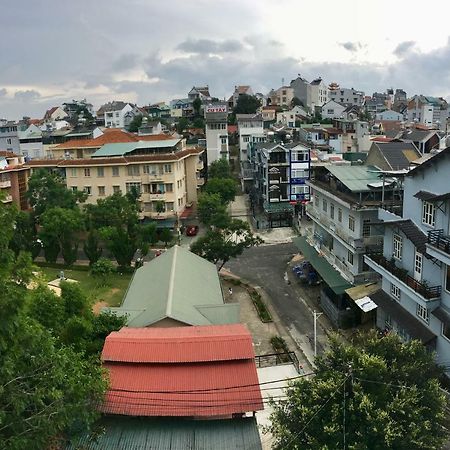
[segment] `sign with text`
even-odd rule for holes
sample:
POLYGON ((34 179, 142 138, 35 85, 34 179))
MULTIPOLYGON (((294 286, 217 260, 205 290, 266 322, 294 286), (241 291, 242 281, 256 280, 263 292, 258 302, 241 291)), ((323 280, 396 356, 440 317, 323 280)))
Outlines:
POLYGON ((225 105, 210 105, 206 107, 206 113, 226 113, 227 111, 227 106, 225 105))

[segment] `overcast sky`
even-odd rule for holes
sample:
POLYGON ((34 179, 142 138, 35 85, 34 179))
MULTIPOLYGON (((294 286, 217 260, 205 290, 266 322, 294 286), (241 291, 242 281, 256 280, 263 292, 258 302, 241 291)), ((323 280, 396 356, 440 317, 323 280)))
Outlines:
POLYGON ((405 89, 409 95, 417 93, 450 97, 450 32, 447 26, 450 4, 442 0, 431 0, 416 6, 409 0, 380 0, 373 2, 350 0, 312 2, 301 0, 90 0, 63 1, 58 0, 3 1, 0 11, 0 32, 2 47, 0 54, 0 117, 15 119, 28 115, 34 118, 42 118, 46 109, 72 99, 86 98, 97 107, 109 100, 137 101, 141 105, 185 96, 193 85, 209 84, 211 95, 222 98, 231 94, 235 84, 250 84, 255 92, 267 93, 270 89, 280 87, 283 79, 287 84, 300 73, 309 80, 321 75, 327 83, 335 81, 342 86, 364 90, 368 94, 391 87, 405 89))

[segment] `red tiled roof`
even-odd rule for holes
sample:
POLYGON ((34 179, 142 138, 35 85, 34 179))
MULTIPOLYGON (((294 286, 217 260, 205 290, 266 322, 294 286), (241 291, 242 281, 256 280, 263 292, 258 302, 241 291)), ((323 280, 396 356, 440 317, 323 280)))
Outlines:
POLYGON ((105 144, 114 143, 121 143, 145 141, 165 140, 173 138, 165 134, 139 136, 120 129, 105 129, 103 135, 93 139, 76 139, 65 142, 55 147, 55 149, 87 148, 98 148, 105 144))
POLYGON ((263 406, 254 359, 217 362, 181 364, 129 364, 103 363, 110 373, 110 386, 101 409, 103 413, 139 416, 214 416, 262 410, 263 406))
POLYGON ((228 132, 229 133, 237 133, 238 129, 238 126, 236 125, 229 125, 227 126, 228 132))
POLYGON ((118 332, 112 332, 106 339, 102 354, 102 361, 161 363, 170 363, 220 361, 244 359, 254 359, 254 354, 251 337, 247 329, 241 324, 228 325, 181 327, 163 329, 157 328, 124 328, 118 332))
POLYGON ((229 325, 164 328, 125 328, 108 336, 102 353, 103 365, 110 373, 110 386, 101 409, 103 413, 140 416, 222 416, 264 409, 257 375, 251 336, 246 327, 240 324, 229 325))

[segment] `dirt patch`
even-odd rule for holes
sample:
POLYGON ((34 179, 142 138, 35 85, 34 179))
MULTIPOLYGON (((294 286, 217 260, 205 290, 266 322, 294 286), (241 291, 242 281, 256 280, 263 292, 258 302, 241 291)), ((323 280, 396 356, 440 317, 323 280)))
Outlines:
POLYGON ((95 303, 92 308, 93 312, 95 315, 99 315, 103 307, 107 307, 108 305, 108 303, 104 301, 100 301, 96 303, 95 303))

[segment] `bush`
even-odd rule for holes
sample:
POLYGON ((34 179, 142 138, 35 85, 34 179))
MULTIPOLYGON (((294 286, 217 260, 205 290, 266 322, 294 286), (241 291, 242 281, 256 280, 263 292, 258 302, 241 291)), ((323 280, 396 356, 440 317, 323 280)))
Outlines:
POLYGON ((265 323, 270 322, 272 322, 272 318, 266 306, 261 298, 261 295, 255 290, 253 289, 249 291, 250 296, 259 316, 261 321, 265 323))
POLYGON ((113 263, 109 260, 101 256, 96 262, 92 264, 90 271, 91 275, 99 279, 102 285, 106 285, 108 276, 115 272, 115 268, 113 263))
POLYGON ((284 352, 289 352, 289 350, 288 346, 286 342, 281 336, 276 336, 275 334, 270 340, 272 346, 276 352, 280 351, 280 350, 284 352))

